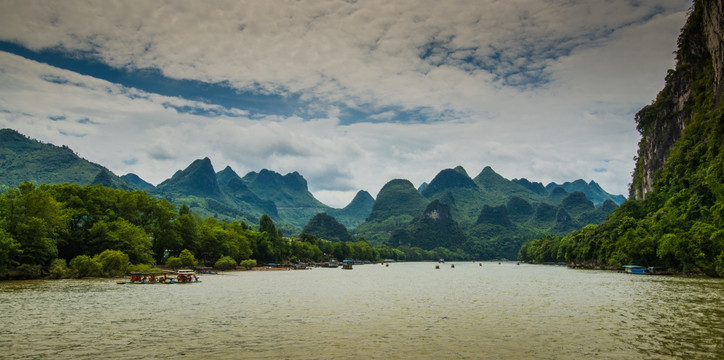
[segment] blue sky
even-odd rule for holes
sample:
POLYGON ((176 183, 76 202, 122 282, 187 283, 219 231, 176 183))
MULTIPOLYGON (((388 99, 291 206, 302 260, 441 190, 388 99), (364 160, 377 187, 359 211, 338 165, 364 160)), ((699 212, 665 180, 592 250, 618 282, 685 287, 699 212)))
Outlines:
POLYGON ((155 185, 198 158, 209 157, 217 171, 229 165, 240 175, 265 168, 282 173, 300 172, 317 198, 332 206, 344 206, 360 188, 375 195, 388 180, 405 177, 417 185, 432 179, 440 170, 461 165, 474 177, 487 165, 509 179, 524 178, 545 183, 581 179, 597 181, 608 192, 626 194, 638 141, 633 115, 662 89, 667 68, 672 68, 676 40, 691 3, 687 1, 375 1, 169 1, 0 1, 0 125, 46 142, 69 146, 85 158, 104 165, 119 175, 133 172, 155 185))

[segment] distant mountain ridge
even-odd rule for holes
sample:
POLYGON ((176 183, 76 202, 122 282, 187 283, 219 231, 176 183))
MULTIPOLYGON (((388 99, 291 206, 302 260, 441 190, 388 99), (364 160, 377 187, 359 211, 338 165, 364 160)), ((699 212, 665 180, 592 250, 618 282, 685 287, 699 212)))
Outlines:
POLYGON ((562 184, 558 184, 551 182, 544 188, 550 193, 556 187, 560 187, 570 193, 575 192, 581 192, 585 194, 587 198, 593 202, 595 206, 602 204, 604 201, 609 199, 620 205, 622 203, 626 200, 626 197, 622 195, 614 195, 607 192, 600 187, 600 185, 593 181, 587 183, 580 179, 573 182, 566 182, 562 184))
POLYGON ((533 183, 524 179, 511 181, 498 174, 490 167, 486 167, 472 180, 463 167, 459 167, 441 170, 430 183, 416 191, 409 181, 402 179, 391 180, 380 191, 369 217, 353 231, 353 235, 363 237, 375 245, 384 244, 391 246, 417 246, 427 251, 442 246, 454 251, 458 249, 479 259, 500 258, 515 258, 520 245, 533 237, 550 233, 563 234, 592 223, 601 223, 617 205, 611 198, 605 198, 598 207, 582 191, 566 192, 565 187, 589 192, 602 198, 611 195, 603 191, 596 192, 600 187, 593 182, 587 184, 582 180, 560 186, 552 186, 550 192, 540 183, 533 183))
MULTIPOLYGON (((393 232, 400 238, 425 235, 423 229, 440 234, 436 229, 441 226, 462 239, 446 239, 442 235, 437 241, 441 244, 458 244, 488 246, 488 251, 479 249, 478 254, 499 254, 498 250, 491 250, 489 245, 498 241, 517 242, 519 237, 581 225, 590 221, 601 221, 616 205, 617 196, 606 193, 594 182, 587 183, 581 180, 559 185, 552 183, 547 186, 524 179, 507 180, 487 165, 475 178, 471 178, 462 166, 442 170, 429 182, 416 189, 410 181, 403 179, 392 180, 383 187, 375 200, 367 191, 359 191, 350 204, 341 209, 332 208, 317 200, 307 188, 307 181, 297 171, 284 175, 265 169, 240 176, 228 166, 216 173, 209 157, 195 160, 187 167, 155 187, 132 173, 119 177, 104 167, 80 158, 70 149, 32 140, 12 129, 1 129, 0 134, 0 186, 13 187, 26 180, 38 183, 61 183, 96 184, 130 190, 141 190, 177 204, 185 204, 200 215, 232 220, 242 219, 255 224, 263 214, 270 215, 286 235, 297 235, 317 214, 325 213, 349 229, 354 237, 362 237, 374 244, 388 243, 393 232), (507 214, 507 220, 500 222, 488 220, 492 210, 507 214), (450 223, 433 222, 424 213, 436 213, 450 223), (579 191, 586 196, 572 195, 566 189, 579 191), (579 204, 584 199, 596 205, 579 204), (434 202, 433 210, 425 211, 434 202), (488 245, 481 245, 480 238, 488 245)), ((317 228, 334 223, 330 221, 318 221, 317 228)), ((429 239, 418 239, 427 246, 435 243, 429 239)))

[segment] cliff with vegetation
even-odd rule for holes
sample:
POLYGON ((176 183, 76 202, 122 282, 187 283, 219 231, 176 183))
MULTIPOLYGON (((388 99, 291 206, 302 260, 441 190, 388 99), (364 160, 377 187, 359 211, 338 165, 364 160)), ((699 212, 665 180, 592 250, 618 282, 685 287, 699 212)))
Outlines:
POLYGON ((717 99, 721 93, 724 69, 724 53, 723 10, 724 5, 719 1, 697 1, 678 40, 679 49, 676 53, 677 66, 675 70, 669 70, 666 79, 666 85, 651 104, 641 109, 636 115, 637 129, 642 135, 639 147, 636 166, 630 191, 630 197, 642 199, 653 190, 657 174, 664 166, 673 146, 681 137, 691 117, 696 104, 700 99, 695 99, 694 95, 709 92, 717 99))
POLYGON ((630 199, 613 212, 601 226, 590 225, 563 237, 550 236, 536 240, 523 246, 519 254, 520 259, 531 261, 566 261, 579 266, 613 268, 632 263, 651 266, 663 266, 676 271, 701 273, 713 276, 724 276, 724 151, 724 103, 722 97, 722 86, 724 82, 724 55, 722 47, 724 32, 723 6, 721 1, 701 1, 695 1, 679 37, 675 69, 668 72, 665 86, 654 101, 637 113, 635 119, 642 136, 630 191, 630 199))

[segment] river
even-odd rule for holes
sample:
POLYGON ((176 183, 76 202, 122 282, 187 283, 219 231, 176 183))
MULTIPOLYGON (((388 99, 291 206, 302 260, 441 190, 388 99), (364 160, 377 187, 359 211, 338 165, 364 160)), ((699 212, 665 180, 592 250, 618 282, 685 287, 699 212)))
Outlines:
POLYGON ((311 270, 231 272, 219 275, 201 275, 202 283, 174 285, 119 285, 112 279, 16 281, 0 282, 0 357, 7 359, 326 359, 349 358, 382 359, 691 359, 724 359, 724 281, 719 279, 634 275, 551 266, 461 262, 441 264, 440 269, 430 262, 355 266, 353 270, 316 268, 311 270))

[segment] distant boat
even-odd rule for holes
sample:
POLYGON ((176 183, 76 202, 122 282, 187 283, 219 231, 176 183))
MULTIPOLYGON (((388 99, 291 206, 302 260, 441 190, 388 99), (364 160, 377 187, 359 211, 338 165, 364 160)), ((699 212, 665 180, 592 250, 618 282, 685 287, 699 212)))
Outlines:
POLYGON ((645 274, 647 270, 647 268, 643 266, 637 265, 624 265, 623 268, 625 273, 636 274, 645 274))
POLYGON ((336 260, 331 260, 322 264, 322 267, 329 268, 335 268, 339 267, 339 262, 336 260))
POLYGON ((672 273, 668 271, 664 268, 658 267, 646 267, 638 265, 623 265, 623 272, 632 274, 653 275, 671 275, 672 273))

